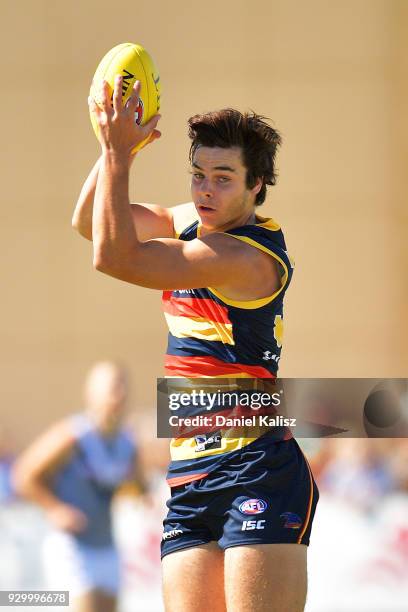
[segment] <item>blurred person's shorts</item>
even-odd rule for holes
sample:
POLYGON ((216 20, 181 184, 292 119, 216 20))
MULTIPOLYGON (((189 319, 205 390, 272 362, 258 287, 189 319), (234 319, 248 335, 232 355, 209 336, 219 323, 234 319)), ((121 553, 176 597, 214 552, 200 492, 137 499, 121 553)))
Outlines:
POLYGON ((78 597, 92 590, 98 589, 112 596, 116 596, 120 587, 119 562, 118 554, 114 547, 91 547, 81 544, 71 534, 58 531, 50 531, 45 538, 43 548, 43 560, 45 577, 47 588, 51 590, 69 590, 72 598, 78 597))
POLYGON ((293 438, 287 441, 273 442, 262 450, 251 450, 250 445, 242 450, 239 456, 222 464, 219 468, 204 478, 171 489, 171 497, 167 503, 169 510, 163 524, 162 557, 172 552, 216 541, 222 550, 233 546, 269 543, 295 543, 308 545, 313 520, 319 494, 308 464, 296 440, 293 438))

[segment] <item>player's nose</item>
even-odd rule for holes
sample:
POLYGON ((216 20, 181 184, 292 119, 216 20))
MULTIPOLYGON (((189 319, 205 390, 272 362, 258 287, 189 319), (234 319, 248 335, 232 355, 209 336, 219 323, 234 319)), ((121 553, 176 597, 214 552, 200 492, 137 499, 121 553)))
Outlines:
POLYGON ((199 191, 201 196, 207 197, 207 198, 212 196, 213 192, 212 186, 210 181, 207 177, 201 181, 199 191))

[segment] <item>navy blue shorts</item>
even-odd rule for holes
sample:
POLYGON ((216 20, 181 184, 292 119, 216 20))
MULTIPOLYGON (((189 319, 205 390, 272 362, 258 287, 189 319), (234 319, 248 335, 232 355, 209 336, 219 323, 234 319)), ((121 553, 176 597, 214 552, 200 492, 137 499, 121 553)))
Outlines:
POLYGON ((216 541, 221 549, 242 545, 270 543, 295 543, 308 545, 314 515, 319 496, 318 490, 307 462, 295 439, 273 442, 262 448, 251 445, 244 448, 206 477, 181 486, 173 487, 171 497, 167 503, 169 511, 163 523, 164 527, 161 549, 163 557, 172 552, 216 541))

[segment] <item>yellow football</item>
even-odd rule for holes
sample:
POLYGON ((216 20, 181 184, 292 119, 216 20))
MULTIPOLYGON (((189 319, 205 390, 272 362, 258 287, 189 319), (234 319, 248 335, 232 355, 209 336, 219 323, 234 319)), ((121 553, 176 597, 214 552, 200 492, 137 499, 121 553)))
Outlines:
MULTIPOLYGON (((138 106, 135 113, 135 120, 138 124, 143 125, 160 110, 160 102, 161 88, 160 77, 151 57, 145 49, 140 45, 132 43, 123 43, 112 48, 103 58, 96 69, 91 86, 90 95, 98 105, 101 100, 101 86, 103 80, 107 81, 112 99, 115 77, 120 74, 123 78, 122 85, 122 100, 124 104, 130 96, 136 79, 141 82, 141 89, 138 106)), ((92 126, 97 137, 99 140, 99 127, 92 111, 90 114, 92 126)), ((145 143, 145 141, 135 147, 132 152, 139 150, 145 143)))

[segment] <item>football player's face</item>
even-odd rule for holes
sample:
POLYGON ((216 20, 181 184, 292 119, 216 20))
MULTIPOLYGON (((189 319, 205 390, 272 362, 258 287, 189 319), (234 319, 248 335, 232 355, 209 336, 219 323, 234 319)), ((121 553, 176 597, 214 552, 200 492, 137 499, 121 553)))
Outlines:
POLYGON ((92 414, 99 428, 103 431, 107 432, 116 430, 123 419, 125 413, 128 390, 127 385, 127 380, 124 372, 113 364, 107 363, 102 363, 94 367, 87 381, 86 394, 87 407, 92 414))
POLYGON ((248 189, 246 185, 246 169, 242 160, 240 147, 224 148, 199 146, 194 154, 191 170, 192 175, 191 188, 192 198, 201 221, 202 228, 207 231, 220 231, 240 226, 252 221, 254 217, 254 207, 256 194, 262 185, 259 179, 254 188, 248 189))

